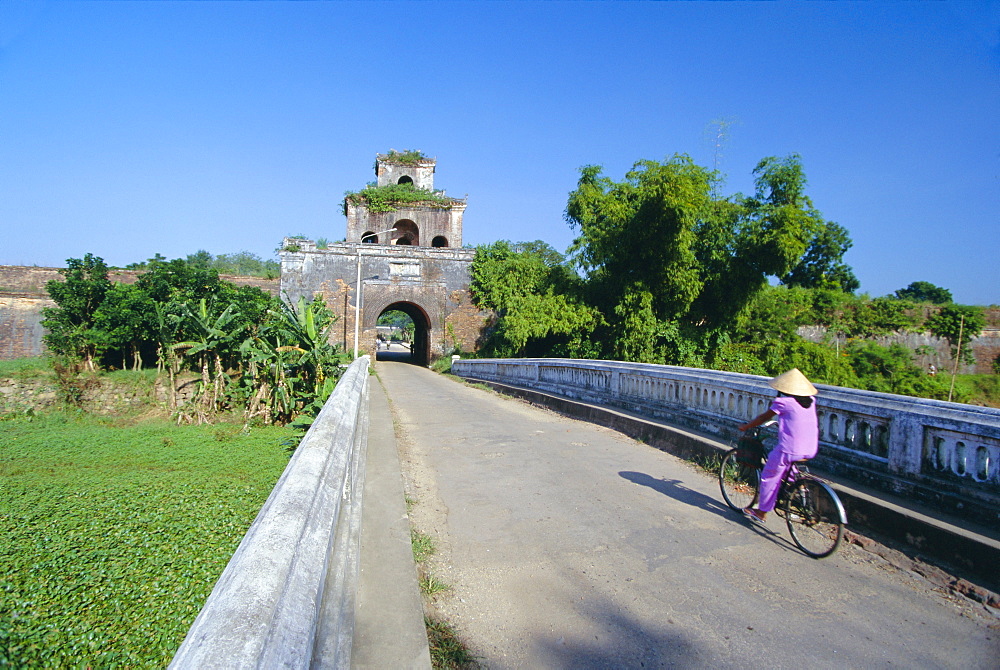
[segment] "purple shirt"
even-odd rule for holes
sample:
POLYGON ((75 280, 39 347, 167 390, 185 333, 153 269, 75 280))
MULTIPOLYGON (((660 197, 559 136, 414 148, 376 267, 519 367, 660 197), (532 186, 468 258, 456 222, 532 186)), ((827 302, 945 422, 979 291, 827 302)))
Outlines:
POLYGON ((778 433, 778 449, 796 460, 812 458, 816 455, 818 448, 818 422, 815 398, 809 408, 803 408, 794 397, 780 396, 773 400, 770 410, 776 413, 780 419, 778 433))

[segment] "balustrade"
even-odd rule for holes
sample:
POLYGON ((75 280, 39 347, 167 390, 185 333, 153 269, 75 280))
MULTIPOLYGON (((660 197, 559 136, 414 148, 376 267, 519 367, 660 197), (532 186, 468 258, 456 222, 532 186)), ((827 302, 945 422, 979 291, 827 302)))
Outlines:
MULTIPOLYGON (((819 385, 820 457, 817 461, 856 474, 864 470, 867 481, 882 476, 886 488, 899 491, 902 480, 921 485, 927 491, 949 491, 972 496, 989 507, 1000 511, 1000 410, 835 387, 819 385)), ((729 440, 736 435, 735 426, 765 411, 774 395, 766 377, 680 367, 606 361, 558 359, 472 359, 454 361, 452 369, 458 375, 527 387, 561 396, 624 409, 729 440)))

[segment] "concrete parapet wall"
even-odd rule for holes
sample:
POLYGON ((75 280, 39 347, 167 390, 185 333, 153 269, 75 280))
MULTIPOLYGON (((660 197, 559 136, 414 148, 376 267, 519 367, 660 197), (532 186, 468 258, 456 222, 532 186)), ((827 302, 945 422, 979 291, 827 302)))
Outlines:
POLYGON ((170 665, 176 669, 349 667, 354 618, 368 416, 369 358, 361 357, 350 366, 294 454, 291 461, 231 559, 170 665))
MULTIPOLYGON (((824 469, 887 492, 912 498, 939 510, 993 526, 1000 522, 1000 410, 902 396, 819 385, 820 452, 815 462, 824 469)), ((728 441, 736 435, 736 425, 765 411, 774 395, 765 377, 682 367, 606 361, 555 359, 474 359, 454 361, 452 371, 457 375, 531 388, 583 402, 615 407, 728 441)))

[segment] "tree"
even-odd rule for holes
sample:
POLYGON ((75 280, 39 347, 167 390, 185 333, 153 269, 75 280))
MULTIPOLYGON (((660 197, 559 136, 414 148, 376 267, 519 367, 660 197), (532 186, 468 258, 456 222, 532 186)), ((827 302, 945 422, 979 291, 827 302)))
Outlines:
POLYGON ((838 289, 846 293, 852 293, 860 287, 860 283, 850 267, 841 260, 844 254, 853 244, 846 229, 831 221, 821 221, 818 225, 818 230, 810 242, 806 252, 792 270, 780 279, 783 284, 808 288, 821 288, 838 289))
MULTIPOLYGON (((235 304, 230 304, 219 310, 202 297, 194 308, 189 304, 184 305, 184 323, 188 332, 193 334, 193 339, 174 344, 173 348, 185 355, 195 357, 201 372, 201 386, 198 391, 203 409, 214 410, 220 409, 220 399, 225 385, 223 360, 228 348, 240 337, 240 330, 232 326, 237 316, 235 304), (209 396, 209 388, 213 390, 209 396)), ((199 424, 205 420, 204 415, 199 412, 199 424)))
POLYGON ((916 302, 929 302, 935 304, 949 304, 953 301, 951 292, 947 289, 935 285, 929 282, 923 281, 911 282, 908 287, 895 291, 895 297, 899 299, 910 300, 916 302))
POLYGON ((970 364, 975 363, 975 358, 969 345, 973 339, 978 336, 985 324, 985 316, 981 307, 952 304, 942 308, 927 319, 926 324, 932 334, 947 340, 951 349, 951 354, 953 358, 960 356, 962 362, 970 364), (957 353, 961 348, 961 354, 957 353))
POLYGON ((298 412, 317 413, 333 389, 340 374, 337 348, 329 343, 329 335, 337 319, 319 297, 310 303, 301 296, 296 307, 283 303, 271 312, 265 324, 258 332, 251 333, 239 346, 246 364, 246 373, 242 380, 246 401, 246 420, 260 419, 267 423, 289 421, 298 412))
POLYGON ((212 255, 205 250, 200 250, 193 254, 189 254, 186 259, 187 264, 195 268, 206 270, 210 268, 214 259, 212 255))
MULTIPOLYGON (((679 363, 711 355, 726 339, 726 331, 768 283, 768 278, 790 275, 826 224, 805 194, 805 179, 799 156, 763 158, 755 169, 755 195, 718 198, 712 193, 719 174, 696 165, 687 156, 676 155, 664 162, 639 161, 620 183, 602 176, 600 166, 584 166, 576 190, 569 194, 566 221, 581 232, 571 249, 574 260, 586 274, 587 294, 612 324, 618 354, 679 363), (646 350, 652 332, 660 333, 655 338, 659 351, 646 350), (622 332, 636 327, 644 334, 622 332), (631 309, 640 309, 642 314, 630 314, 631 309)), ((818 266, 823 257, 818 243, 811 264, 818 266)))
POLYGON ((686 315, 705 285, 696 256, 697 226, 710 212, 713 173, 694 164, 688 156, 676 155, 665 162, 640 161, 617 183, 602 175, 600 166, 583 167, 576 190, 570 193, 566 211, 566 220, 581 233, 571 248, 576 263, 587 273, 590 282, 607 285, 603 292, 613 300, 605 309, 621 303, 629 291, 646 290, 654 297, 651 307, 658 320, 675 320, 686 315))
POLYGON ((485 349, 501 355, 523 355, 531 341, 547 341, 547 346, 538 354, 546 354, 553 346, 568 345, 573 341, 578 344, 585 334, 592 332, 600 320, 599 315, 574 295, 580 279, 562 263, 562 256, 542 242, 512 244, 506 240, 477 247, 471 270, 472 281, 470 287, 475 304, 482 309, 493 310, 497 315, 497 322, 485 349))
POLYGON ((155 340, 155 304, 141 288, 133 284, 119 284, 113 284, 94 316, 95 327, 104 333, 107 350, 105 359, 115 355, 121 356, 121 369, 127 369, 131 359, 131 367, 137 370, 142 368, 144 346, 152 351, 152 344, 155 340))
POLYGON ((173 301, 182 302, 195 301, 205 298, 211 298, 218 289, 220 281, 217 270, 194 267, 180 258, 168 261, 151 262, 148 270, 137 278, 135 284, 148 294, 152 300, 163 303, 173 301))
POLYGON ((46 291, 58 307, 44 308, 42 325, 48 332, 42 337, 50 350, 55 354, 81 358, 86 369, 95 370, 95 359, 106 342, 103 331, 96 327, 95 320, 96 314, 112 285, 108 278, 108 268, 103 259, 89 253, 82 259, 68 259, 66 269, 60 271, 65 277, 64 281, 53 280, 46 284, 46 291))

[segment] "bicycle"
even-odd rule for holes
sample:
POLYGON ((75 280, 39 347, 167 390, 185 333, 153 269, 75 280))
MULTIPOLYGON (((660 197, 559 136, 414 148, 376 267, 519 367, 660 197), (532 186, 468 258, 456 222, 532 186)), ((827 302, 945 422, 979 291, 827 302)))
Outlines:
MULTIPOLYGON (((781 480, 775 512, 784 519, 794 542, 808 556, 818 559, 832 555, 839 547, 843 538, 843 526, 847 523, 846 512, 839 498, 829 483, 808 471, 804 460, 794 462, 781 480)), ((726 504, 736 512, 756 504, 764 459, 763 444, 759 437, 760 428, 754 428, 746 433, 723 458, 719 472, 720 489, 726 504)), ((763 425, 773 425, 773 421, 763 425)))

